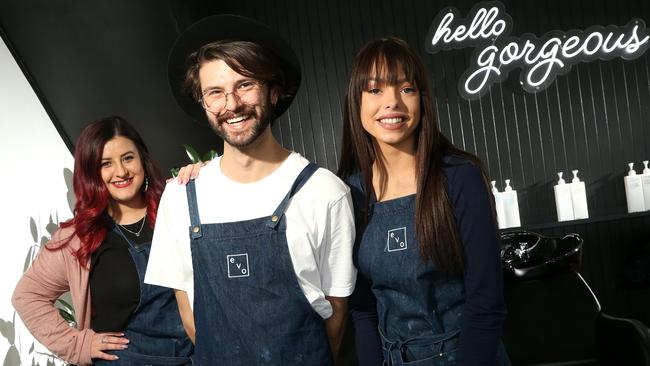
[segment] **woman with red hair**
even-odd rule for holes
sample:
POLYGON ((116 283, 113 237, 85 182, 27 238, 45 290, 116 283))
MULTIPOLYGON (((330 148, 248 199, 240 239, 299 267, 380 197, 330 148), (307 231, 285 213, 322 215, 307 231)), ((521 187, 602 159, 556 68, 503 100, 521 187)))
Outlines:
MULTIPOLYGON (((151 364, 180 365, 191 364, 192 344, 184 332, 173 290, 143 283, 158 206, 164 184, 160 170, 152 159, 146 146, 137 131, 121 117, 109 117, 92 123, 83 130, 76 144, 73 183, 76 200, 73 219, 63 223, 20 280, 13 295, 12 302, 23 321, 38 341, 67 362, 80 365, 104 363, 114 365, 151 364), (69 326, 53 305, 56 298, 70 290, 77 323, 75 327, 69 326)), ((184 177, 191 175, 193 169, 186 169, 184 177)))

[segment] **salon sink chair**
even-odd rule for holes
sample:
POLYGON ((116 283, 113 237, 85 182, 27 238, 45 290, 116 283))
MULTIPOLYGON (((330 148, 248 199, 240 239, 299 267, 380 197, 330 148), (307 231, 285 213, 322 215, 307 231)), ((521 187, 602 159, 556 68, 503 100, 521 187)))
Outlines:
POLYGON ((529 232, 502 234, 502 264, 504 272, 504 295, 508 310, 508 316, 504 325, 503 340, 513 365, 646 365, 650 366, 650 330, 639 320, 611 316, 604 313, 594 293, 577 270, 580 259, 582 240, 579 235, 573 234, 560 238, 551 238, 529 232))
POLYGON ((503 234, 501 236, 501 258, 506 277, 515 277, 521 279, 531 279, 543 277, 548 274, 560 272, 568 268, 577 269, 580 264, 583 239, 577 234, 570 234, 560 238, 546 237, 536 233, 523 231, 503 234))

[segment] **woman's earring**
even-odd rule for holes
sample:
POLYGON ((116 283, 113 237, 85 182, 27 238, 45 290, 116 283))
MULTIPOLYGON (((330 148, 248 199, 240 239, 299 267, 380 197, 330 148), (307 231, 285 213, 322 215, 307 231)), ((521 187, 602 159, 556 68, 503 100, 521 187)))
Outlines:
POLYGON ((144 190, 142 191, 146 192, 148 190, 149 180, 148 182, 148 177, 146 177, 145 180, 144 190))

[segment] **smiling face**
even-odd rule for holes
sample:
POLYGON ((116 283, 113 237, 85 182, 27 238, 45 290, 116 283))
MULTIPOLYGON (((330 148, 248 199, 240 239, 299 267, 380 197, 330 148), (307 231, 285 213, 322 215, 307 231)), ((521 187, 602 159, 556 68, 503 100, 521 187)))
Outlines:
POLYGON ((420 94, 415 82, 406 80, 404 72, 400 70, 394 83, 389 82, 390 78, 383 72, 378 73, 375 71, 371 72, 368 83, 361 93, 360 117, 364 130, 371 135, 380 149, 390 147, 402 150, 413 150, 415 145, 415 136, 414 132, 420 123, 420 94))
POLYGON ((132 207, 138 207, 144 204, 142 192, 142 187, 145 177, 145 172, 139 152, 133 141, 123 136, 116 136, 107 142, 104 146, 101 162, 101 174, 102 180, 106 186, 112 201, 118 205, 122 205, 132 207))
POLYGON ((269 125, 272 119, 272 105, 277 102, 278 97, 275 91, 269 92, 268 87, 257 80, 242 75, 233 70, 222 60, 213 60, 203 64, 199 71, 199 77, 201 88, 201 93, 204 97, 209 96, 213 93, 221 93, 224 99, 222 103, 223 107, 217 110, 205 110, 213 130, 229 145, 236 148, 244 148, 250 145, 266 132, 270 133, 269 125))

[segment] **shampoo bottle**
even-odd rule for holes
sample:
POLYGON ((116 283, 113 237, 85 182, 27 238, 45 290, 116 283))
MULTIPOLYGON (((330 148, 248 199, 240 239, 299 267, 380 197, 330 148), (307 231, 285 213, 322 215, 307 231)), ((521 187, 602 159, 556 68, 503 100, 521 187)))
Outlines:
POLYGON ((517 227, 521 226, 520 219, 517 193, 510 185, 510 179, 505 179, 506 186, 501 194, 503 198, 503 203, 505 214, 507 227, 517 227))
POLYGON ((588 207, 587 203, 586 194, 585 183, 579 180, 578 175, 578 170, 572 170, 573 176, 572 183, 570 184, 571 194, 573 209, 574 219, 585 219, 589 217, 588 212, 588 207))
POLYGON ((649 161, 645 160, 644 162, 643 160, 644 168, 641 178, 643 190, 644 202, 644 207, 646 211, 650 209, 650 169, 648 166, 649 161))
POLYGON ((569 184, 565 184, 565 180, 563 178, 563 172, 557 172, 559 178, 557 183, 554 187, 554 191, 557 214, 558 221, 569 221, 574 219, 573 206, 571 195, 571 189, 569 184))
POLYGON ((496 185, 496 181, 491 181, 492 188, 492 192, 494 196, 495 204, 495 209, 497 217, 497 221, 499 229, 506 228, 506 215, 504 209, 502 193, 497 190, 496 185))
POLYGON ((637 175, 634 169, 634 163, 632 162, 628 164, 629 168, 628 175, 624 177, 624 181, 626 197, 627 203, 628 213, 640 212, 645 210, 644 195, 642 183, 642 176, 637 175))

